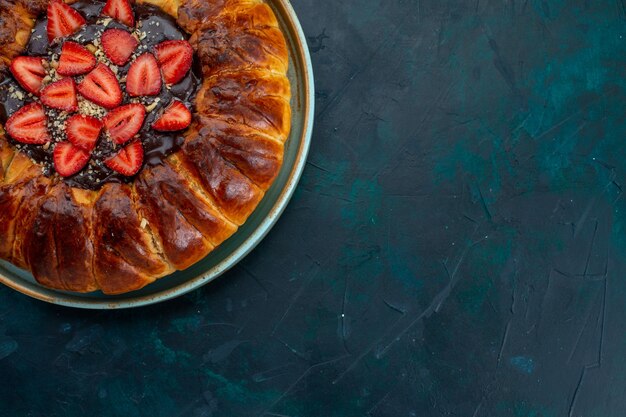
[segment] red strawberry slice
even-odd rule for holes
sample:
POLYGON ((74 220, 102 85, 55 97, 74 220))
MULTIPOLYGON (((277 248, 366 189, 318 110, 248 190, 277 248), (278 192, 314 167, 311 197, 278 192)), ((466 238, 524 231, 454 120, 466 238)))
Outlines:
POLYGON ((89 161, 91 156, 90 153, 68 142, 60 142, 62 143, 57 143, 54 149, 53 156, 54 165, 57 173, 63 177, 69 177, 79 172, 86 166, 89 161))
POLYGON ((143 163, 144 155, 143 146, 139 140, 135 140, 129 144, 116 155, 106 160, 104 164, 111 169, 125 176, 132 176, 138 173, 143 163))
POLYGON ((152 128, 158 131, 166 132, 182 130, 186 128, 190 125, 192 117, 191 113, 187 107, 180 101, 174 100, 165 110, 158 120, 152 124, 152 128))
POLYGON ((77 11, 65 3, 61 0, 51 0, 48 6, 47 13, 48 22, 47 27, 47 33, 49 42, 51 43, 56 39, 68 36, 78 31, 86 22, 85 18, 77 11))
POLYGON ((38 95, 42 85, 43 80, 46 76, 46 72, 43 64, 44 60, 42 58, 21 56, 13 60, 10 67, 11 72, 20 85, 27 91, 36 95, 38 95))
POLYGON ((119 66, 122 66, 126 64, 139 44, 138 40, 125 30, 117 29, 109 29, 102 34, 101 41, 104 51, 107 56, 112 63, 119 66))
POLYGON ((41 145, 46 143, 51 140, 48 134, 47 127, 47 119, 42 106, 38 103, 32 103, 25 106, 11 116, 5 124, 5 128, 9 135, 15 140, 22 143, 41 145))
POLYGON ((88 74, 78 86, 78 90, 82 96, 96 104, 108 109, 114 108, 120 105, 122 101, 122 92, 116 77, 114 73, 104 64, 98 64, 94 70, 88 74))
POLYGON ((91 71, 96 65, 96 57, 84 47, 77 43, 69 41, 67 41, 63 46, 57 71, 60 74, 66 76, 73 76, 85 74, 91 71))
POLYGON ((103 127, 103 123, 99 120, 93 117, 82 115, 74 115, 66 121, 66 132, 69 142, 78 147, 90 153, 95 147, 101 131, 103 127))
POLYGON ((164 79, 166 83, 171 85, 176 84, 182 80, 190 69, 192 64, 193 56, 193 49, 189 41, 179 40, 177 41, 166 41, 161 43, 155 47, 155 54, 160 64, 164 79))
POLYGON ((43 104, 49 107, 70 112, 78 110, 78 105, 76 91, 76 86, 74 80, 71 78, 66 78, 55 82, 45 87, 41 92, 41 100, 43 104))
POLYGON ((102 14, 109 16, 130 27, 134 27, 134 17, 132 9, 130 4, 128 0, 108 0, 103 9, 102 14))
POLYGON ((108 113, 104 119, 104 124, 113 141, 118 144, 122 144, 128 141, 137 134, 142 127, 146 115, 146 111, 143 105, 139 104, 130 104, 118 108, 108 113))
POLYGON ((161 89, 162 83, 157 61, 153 55, 149 53, 144 53, 132 63, 128 72, 127 77, 126 90, 130 96, 134 97, 143 96, 151 96, 158 95, 161 89))

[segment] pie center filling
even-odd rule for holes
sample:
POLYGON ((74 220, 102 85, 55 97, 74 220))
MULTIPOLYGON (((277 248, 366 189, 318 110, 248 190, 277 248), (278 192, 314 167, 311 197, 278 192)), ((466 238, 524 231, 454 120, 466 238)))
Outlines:
POLYGON ((42 166, 43 174, 50 177, 59 174, 70 186, 94 190, 109 182, 129 182, 146 166, 162 163, 163 159, 179 148, 192 117, 192 103, 200 84, 200 71, 194 63, 194 53, 185 33, 177 26, 175 20, 156 7, 144 5, 131 6, 128 0, 80 1, 68 6, 61 0, 51 0, 46 15, 37 20, 24 55, 13 59, 10 68, 11 74, 0 85, 0 118, 10 142, 34 161, 42 166))

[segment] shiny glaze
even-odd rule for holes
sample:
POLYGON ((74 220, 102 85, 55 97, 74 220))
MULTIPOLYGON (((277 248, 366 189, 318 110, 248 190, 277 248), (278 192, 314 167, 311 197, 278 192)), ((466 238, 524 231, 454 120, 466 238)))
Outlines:
POLYGON ((201 128, 199 134, 208 140, 224 159, 236 167, 247 177, 263 190, 267 190, 271 185, 278 174, 283 160, 283 144, 279 142, 255 134, 239 126, 215 119, 210 120, 201 116, 200 121, 201 128))
POLYGON ((231 221, 236 224, 241 225, 256 207, 263 196, 263 192, 236 168, 225 161, 219 154, 215 146, 200 135, 189 139, 182 145, 181 160, 186 169, 203 187, 211 196, 219 207, 222 213, 231 221))
MULTIPOLYGON (((184 131, 168 134, 156 132, 150 126, 174 98, 181 100, 193 111, 192 103, 200 84, 200 69, 195 58, 193 68, 181 82, 168 89, 164 85, 159 96, 160 100, 155 109, 148 113, 140 134, 145 153, 144 167, 161 164, 164 158, 179 149, 183 141, 184 131)), ((137 23, 147 35, 141 42, 150 52, 158 44, 166 40, 177 40, 186 39, 187 35, 176 25, 176 21, 156 7, 144 5, 135 5, 134 9, 137 23)), ((91 165, 73 177, 63 179, 67 184, 73 187, 96 190, 109 182, 128 182, 134 180, 116 173, 105 166, 103 160, 116 152, 111 142, 105 139, 103 134, 93 154, 91 165)), ((87 25, 69 39, 74 40, 84 45, 90 43, 105 29, 117 28, 129 30, 127 27, 113 20, 105 27, 101 20, 100 11, 105 3, 101 1, 79 1, 71 6, 83 14, 87 20, 87 25)), ((6 75, 0 85, 0 121, 3 125, 11 115, 25 104, 35 100, 24 92, 11 75, 6 75), (11 86, 24 93, 25 98, 21 100, 10 95, 8 90, 11 86)), ((50 57, 60 55, 62 43, 48 45, 46 30, 47 20, 44 14, 37 21, 24 55, 50 57)), ((46 149, 42 146, 26 145, 10 140, 12 144, 42 166, 43 175, 54 176, 54 169, 52 159, 53 145, 46 149)), ((50 121, 60 117, 60 112, 48 108, 50 121)), ((125 76, 133 59, 127 65, 118 69, 120 77, 125 76)), ((129 102, 128 96, 124 93, 124 104, 129 102)), ((153 98, 147 98, 146 103, 152 104, 153 98)))
MULTIPOLYGON (((194 226, 179 207, 189 201, 190 188, 178 174, 171 170, 166 163, 153 169, 144 171, 135 182, 135 186, 142 215, 157 232, 163 248, 163 252, 175 268, 181 270, 185 269, 204 257, 207 252, 213 249, 213 245, 208 242, 198 228, 194 226), (173 201, 166 197, 171 197, 170 188, 177 189, 179 193, 173 201)), ((200 204, 198 199, 195 204, 200 204)))
POLYGON ((72 195, 70 188, 63 184, 53 187, 39 206, 32 219, 32 228, 25 233, 24 244, 24 254, 27 263, 41 284, 64 288, 70 291, 93 291, 97 287, 91 264, 93 256, 93 244, 90 238, 88 209, 78 204, 72 195))
POLYGON ((94 240, 102 242, 94 248, 94 260, 93 264, 96 276, 102 290, 109 294, 125 292, 130 287, 140 288, 153 281, 155 276, 162 276, 172 271, 171 267, 157 254, 151 245, 151 238, 142 222, 139 214, 133 203, 131 192, 128 187, 118 184, 109 184, 102 188, 102 193, 94 207, 94 240))

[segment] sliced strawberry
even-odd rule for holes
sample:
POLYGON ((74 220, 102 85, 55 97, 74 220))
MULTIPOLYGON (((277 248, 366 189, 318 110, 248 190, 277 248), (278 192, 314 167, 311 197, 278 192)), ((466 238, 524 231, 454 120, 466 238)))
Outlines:
POLYGON ((42 106, 38 103, 32 103, 23 107, 11 116, 5 124, 5 128, 9 135, 15 140, 22 143, 41 145, 46 143, 51 140, 48 133, 47 126, 47 119, 42 106))
POLYGON ((134 27, 134 17, 132 9, 130 4, 128 0, 108 0, 103 9, 102 14, 109 16, 130 27, 134 27))
POLYGON ((99 120, 93 117, 82 115, 74 115, 66 121, 66 132, 69 142, 78 147, 90 153, 95 147, 101 131, 103 127, 103 123, 99 120))
POLYGON ((104 119, 104 124, 113 141, 118 144, 122 144, 128 141, 137 134, 142 127, 146 115, 146 111, 144 106, 140 104, 130 104, 118 108, 108 113, 104 119))
POLYGON ((143 163, 144 155, 143 147, 140 140, 135 140, 122 149, 119 153, 105 161, 105 165, 111 169, 125 176, 132 176, 138 173, 143 163))
POLYGON ((43 80, 46 76, 46 72, 43 64, 44 60, 42 58, 21 56, 14 59, 11 64, 10 69, 13 75, 20 85, 27 91, 36 95, 38 95, 42 85, 43 80))
POLYGON ((179 40, 177 41, 166 41, 161 43, 155 47, 155 54, 160 64, 164 79, 166 83, 171 85, 176 84, 182 80, 190 69, 192 64, 193 56, 193 49, 189 41, 179 40))
POLYGON ((68 142, 61 142, 56 144, 53 153, 53 158, 55 169, 60 176, 65 177, 69 177, 81 171, 86 166, 89 161, 91 156, 89 152, 68 142))
POLYGON ((122 101, 122 92, 115 74, 104 64, 98 64, 94 70, 88 74, 78 86, 78 90, 81 95, 94 103, 106 108, 111 109, 120 105, 122 101))
POLYGON ((70 112, 78 110, 78 105, 76 91, 76 86, 74 80, 71 78, 65 78, 48 85, 41 92, 41 100, 43 104, 49 107, 70 112))
POLYGON ((66 76, 73 76, 85 74, 91 71, 96 65, 96 57, 84 47, 77 43, 69 41, 66 41, 63 46, 57 71, 60 74, 66 76))
POLYGON ((65 3, 61 0, 51 0, 48 5, 47 14, 48 21, 47 28, 48 39, 50 43, 59 38, 68 36, 78 31, 86 22, 85 18, 77 11, 65 3))
POLYGON ((166 132, 182 130, 188 127, 191 123, 192 115, 188 108, 180 101, 174 100, 165 110, 163 114, 152 124, 152 128, 158 131, 166 132))
POLYGON ((102 34, 101 41, 104 51, 107 56, 112 63, 119 66, 122 66, 126 64, 139 44, 138 40, 125 30, 117 29, 109 29, 102 34))
POLYGON ((158 95, 161 89, 162 83, 157 61, 153 55, 149 53, 144 53, 135 60, 131 65, 127 75, 126 90, 130 96, 134 97, 143 96, 151 96, 158 95))

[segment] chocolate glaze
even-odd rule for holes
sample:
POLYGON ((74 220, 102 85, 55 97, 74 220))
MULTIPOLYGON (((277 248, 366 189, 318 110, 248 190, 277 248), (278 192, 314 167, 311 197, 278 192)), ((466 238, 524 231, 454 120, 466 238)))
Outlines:
MULTIPOLYGON (((193 68, 182 81, 168 89, 164 83, 159 96, 160 100, 155 109, 148 113, 140 134, 145 154, 144 167, 162 164, 165 157, 174 152, 182 145, 184 132, 175 132, 171 134, 158 133, 150 128, 152 124, 173 99, 180 99, 193 111, 193 101, 200 85, 201 71, 198 64, 199 60, 194 58, 193 68)), ((118 70, 120 79, 125 76, 135 56, 147 51, 152 52, 156 45, 166 40, 181 40, 189 38, 177 25, 175 20, 155 6, 135 5, 134 9, 137 25, 147 36, 139 42, 147 48, 137 51, 128 64, 118 70)), ((133 178, 123 176, 111 170, 103 164, 104 159, 118 151, 103 133, 93 154, 90 165, 74 176, 63 180, 70 186, 86 189, 97 190, 108 182, 131 182, 133 178)), ((88 22, 80 31, 68 38, 84 45, 91 43, 100 36, 104 30, 114 28, 132 30, 113 19, 106 27, 102 22, 100 12, 104 5, 104 1, 89 1, 83 0, 72 4, 72 7, 81 12, 88 22)), ((0 74, 0 79, 4 78, 0 84, 0 120, 3 125, 14 112, 36 99, 23 90, 11 75, 0 74), (9 93, 9 87, 21 92, 25 95, 23 100, 16 98, 9 93)), ((39 56, 49 59, 54 56, 58 60, 62 46, 62 41, 49 46, 46 33, 47 19, 44 14, 37 21, 24 55, 39 56)), ((52 158, 54 145, 45 149, 41 146, 20 144, 9 138, 12 144, 42 166, 43 175, 50 176, 55 174, 52 158)), ((61 112, 51 109, 45 109, 49 116, 49 122, 63 118, 61 112)), ((129 98, 125 92, 125 85, 121 84, 124 95, 123 105, 129 103, 129 98)), ((155 96, 141 99, 144 104, 153 103, 155 96)), ((63 133, 62 140, 66 139, 63 133)))

